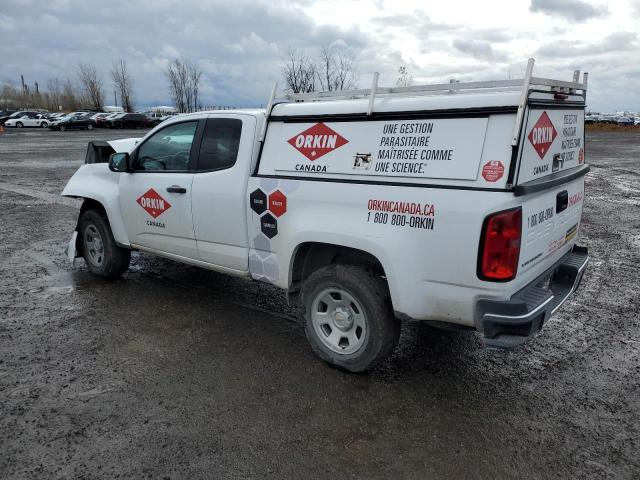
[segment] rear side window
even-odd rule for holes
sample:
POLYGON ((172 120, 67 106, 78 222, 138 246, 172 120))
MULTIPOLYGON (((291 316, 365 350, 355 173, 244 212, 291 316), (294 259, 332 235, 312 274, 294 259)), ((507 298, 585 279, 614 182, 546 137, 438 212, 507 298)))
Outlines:
POLYGON ((206 124, 199 154, 198 165, 198 171, 217 170, 229 168, 235 164, 238 152, 241 134, 242 125, 242 121, 238 119, 216 119, 208 118, 206 124))

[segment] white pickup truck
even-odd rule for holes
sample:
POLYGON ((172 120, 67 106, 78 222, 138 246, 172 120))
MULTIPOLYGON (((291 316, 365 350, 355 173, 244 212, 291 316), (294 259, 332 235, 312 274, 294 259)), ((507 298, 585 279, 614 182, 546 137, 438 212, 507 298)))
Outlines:
POLYGON ((584 124, 586 78, 575 72, 572 82, 533 77, 530 60, 525 79, 394 88, 377 87, 377 74, 370 90, 293 95, 277 102, 274 91, 266 109, 204 112, 178 116, 159 125, 140 140, 117 143, 107 163, 88 163, 77 171, 61 194, 85 200, 67 254, 84 257, 91 272, 112 279, 127 271, 132 250, 151 253, 204 268, 271 283, 283 289, 304 308, 304 331, 315 352, 324 360, 349 371, 363 371, 391 353, 398 341, 401 319, 429 320, 433 325, 477 329, 488 347, 515 347, 534 335, 578 286, 588 261, 587 249, 575 245, 583 208, 585 175, 584 124))

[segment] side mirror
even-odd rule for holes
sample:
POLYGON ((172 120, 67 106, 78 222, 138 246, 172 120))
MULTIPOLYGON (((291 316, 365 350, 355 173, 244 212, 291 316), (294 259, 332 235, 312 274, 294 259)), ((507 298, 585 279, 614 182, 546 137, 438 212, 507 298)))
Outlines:
POLYGON ((120 152, 111 154, 108 164, 110 170, 116 172, 130 172, 130 158, 128 153, 124 152, 120 152))

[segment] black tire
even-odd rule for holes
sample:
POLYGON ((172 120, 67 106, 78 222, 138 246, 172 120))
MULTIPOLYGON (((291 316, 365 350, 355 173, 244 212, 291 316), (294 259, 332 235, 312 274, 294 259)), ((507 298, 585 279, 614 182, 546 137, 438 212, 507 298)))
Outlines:
POLYGON ((16 128, 23 128, 23 123, 21 122, 16 122, 16 128))
MULTIPOLYGON (((352 372, 361 372, 369 369, 389 355, 397 345, 400 333, 400 322, 394 315, 388 290, 385 280, 359 266, 339 264, 334 264, 315 271, 304 281, 301 294, 301 302, 304 309, 303 323, 305 334, 313 350, 322 360, 339 368, 352 372), (335 352, 336 346, 330 347, 329 335, 325 329, 333 329, 329 322, 321 327, 314 320, 314 309, 322 316, 322 297, 334 289, 344 292, 356 302, 355 312, 360 316, 360 309, 365 319, 365 326, 360 346, 355 351, 345 354, 335 352), (321 335, 325 335, 324 341, 321 335)), ((351 317, 354 312, 349 306, 347 316, 351 317)), ((342 330, 336 330, 338 337, 342 334, 342 330)), ((337 307, 334 312, 341 308, 344 312, 344 307, 337 307)), ((344 297, 338 301, 345 302, 344 297)), ((346 303, 351 302, 347 298, 346 303)), ((347 338, 343 337, 340 342, 347 338)))
POLYGON ((63 125, 62 124, 59 128, 59 131, 65 131, 66 129, 67 128, 63 125))
POLYGON ((87 130, 92 130, 94 128, 92 124, 88 124, 87 126, 87 130))
POLYGON ((131 252, 129 249, 122 248, 117 245, 113 236, 106 214, 97 210, 87 210, 81 215, 79 223, 79 230, 80 240, 83 256, 88 267, 92 273, 108 279, 115 279, 121 276, 129 267, 131 252), (100 248, 91 248, 96 246, 96 237, 102 247, 100 259, 100 248))
POLYGON ((41 124, 41 128, 48 128, 48 123, 46 122, 42 122, 41 124))

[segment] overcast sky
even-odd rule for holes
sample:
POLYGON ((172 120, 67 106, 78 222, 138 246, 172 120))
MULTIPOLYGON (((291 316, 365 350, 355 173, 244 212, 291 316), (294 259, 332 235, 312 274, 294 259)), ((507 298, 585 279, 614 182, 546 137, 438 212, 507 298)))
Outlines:
POLYGON ((536 75, 570 79, 574 68, 590 72, 588 102, 592 111, 640 110, 640 0, 537 0, 485 1, 342 0, 270 0, 0 0, 0 80, 18 84, 23 73, 27 82, 45 85, 48 78, 74 76, 79 61, 95 63, 103 73, 108 92, 112 90, 107 72, 113 60, 123 57, 129 64, 135 80, 135 97, 138 106, 170 103, 164 69, 173 57, 193 59, 203 70, 203 103, 213 105, 258 106, 265 103, 273 81, 281 81, 280 66, 290 47, 312 50, 334 44, 347 46, 356 53, 360 87, 369 85, 372 71, 381 72, 381 85, 394 85, 399 65, 407 65, 416 83, 447 81, 450 77, 462 80, 500 79, 522 77, 528 56, 536 58, 536 75))

